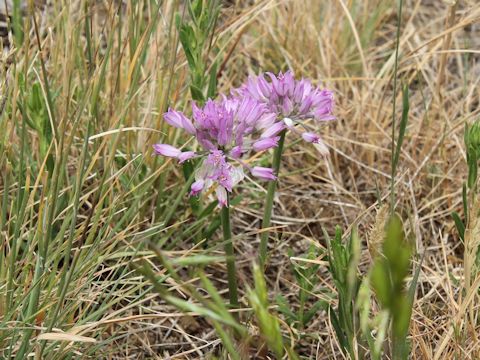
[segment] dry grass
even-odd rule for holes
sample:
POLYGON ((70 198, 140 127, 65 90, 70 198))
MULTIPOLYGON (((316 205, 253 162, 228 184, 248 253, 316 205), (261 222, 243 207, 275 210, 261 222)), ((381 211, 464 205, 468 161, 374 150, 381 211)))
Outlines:
MULTIPOLYGON (((160 224, 174 198, 155 199, 174 190, 182 173, 168 162, 159 165, 150 155, 149 145, 158 139, 158 131, 166 131, 160 116, 168 104, 187 104, 188 69, 170 22, 178 2, 166 1, 144 53, 145 62, 135 71, 142 55, 131 50, 126 38, 113 45, 98 103, 100 114, 96 118, 94 107, 86 107, 78 113, 69 109, 70 91, 87 81, 82 92, 93 93, 101 75, 101 60, 112 29, 122 28, 124 37, 128 27, 108 4, 92 31, 96 38, 93 73, 68 73, 80 55, 74 47, 85 41, 76 37, 82 15, 70 10, 55 9, 55 17, 43 19, 45 57, 51 80, 59 92, 56 115, 61 130, 65 130, 66 166, 72 175, 79 166, 82 143, 89 121, 96 121, 85 180, 81 185, 80 204, 72 254, 79 253, 91 245, 94 252, 82 253, 64 304, 65 316, 56 326, 65 331, 97 339, 97 345, 79 341, 70 349, 64 346, 51 358, 59 358, 71 350, 71 356, 114 359, 141 358, 203 358, 219 352, 221 342, 209 323, 195 314, 186 315, 169 306, 148 289, 148 283, 129 267, 130 263, 153 256, 144 246, 147 240, 170 245, 168 256, 179 258, 200 250, 192 241, 193 236, 183 234, 178 239, 160 224), (117 229, 115 215, 126 213, 131 205, 137 210, 117 229), (72 131, 71 115, 79 115, 78 132, 72 131), (131 128, 118 137, 115 128, 131 128), (125 160, 122 164, 113 160, 113 153, 125 160), (49 32, 49 25, 63 27, 49 32)), ((396 7, 381 0, 350 1, 286 0, 230 1, 222 12, 216 43, 227 53, 219 82, 222 91, 241 83, 249 73, 292 69, 297 76, 309 77, 335 90, 337 121, 322 130, 332 156, 322 160, 315 148, 294 142, 284 157, 273 222, 278 238, 270 243, 271 257, 267 275, 270 294, 292 298, 297 289, 291 273, 288 249, 298 256, 312 244, 326 250, 322 227, 332 234, 335 224, 349 231, 357 225, 363 242, 360 268, 363 273, 371 266, 370 250, 379 242, 374 227, 379 210, 389 197, 396 7)), ((410 330, 413 359, 480 359, 480 342, 478 338, 478 290, 480 282, 473 259, 478 241, 478 220, 470 219, 472 239, 467 257, 450 215, 452 211, 462 212, 462 185, 466 178, 465 153, 463 142, 464 124, 480 116, 480 6, 476 0, 464 0, 452 5, 445 1, 409 0, 404 3, 398 78, 410 88, 410 116, 397 177, 397 208, 419 255, 424 255, 410 330)), ((240 282, 251 284, 251 263, 256 257, 264 191, 261 184, 245 185, 253 195, 235 207, 234 228, 240 282)), ((328 315, 323 311, 301 332, 282 323, 282 330, 305 358, 342 358, 328 315)), ((35 227, 44 212, 43 189, 49 185, 45 165, 29 178, 31 189, 24 229, 25 238, 39 230, 35 227)), ((22 138, 10 117, 2 123, 0 118, 0 129, 7 140, 0 162, 3 173, 14 160, 22 138)), ((180 206, 170 226, 177 232, 193 221, 187 207, 180 206)), ((209 277, 226 290, 224 263, 207 266, 209 277)), ((11 88, 11 106, 16 107, 18 73, 10 69, 2 85, 11 88)), ((34 43, 29 50, 3 56, 15 57, 18 70, 38 54, 34 43)), ((40 294, 45 304, 36 320, 35 334, 46 329, 41 317, 49 310, 47 289, 40 294)), ((334 290, 323 261, 319 275, 321 286, 334 290)), ((176 280, 169 280, 170 292, 186 297, 176 280)), ((74 192, 75 183, 61 182, 60 193, 74 192)), ((34 258, 25 257, 25 265, 33 277, 34 258)), ((66 243, 59 237, 52 248, 61 253, 66 243)), ((2 230, 7 245, 13 220, 2 230)), ((146 7, 146 22, 153 22, 150 7, 146 7)), ((125 18, 139 9, 124 7, 125 18)), ((38 137, 31 131, 32 149, 37 146, 38 137)), ((67 210, 58 214, 58 220, 69 219, 67 210)), ((2 326, 12 328, 19 324, 12 319, 2 326)), ((253 336, 258 333, 254 323, 248 325, 253 336)), ((27 248, 36 249, 33 234, 27 248)), ((183 280, 196 283, 186 271, 183 280)), ((170 139, 179 142, 178 134, 169 133, 170 139)), ((0 197, 6 180, 0 178, 0 197)), ((29 280, 20 284, 29 290, 29 280)), ((163 270, 150 260, 160 274, 163 270)), ((244 312, 249 312, 243 296, 244 312)), ((33 154, 39 164, 44 160, 33 154)), ((222 253, 212 245, 214 254, 222 253)), ((13 204, 15 184, 11 188, 13 204)))

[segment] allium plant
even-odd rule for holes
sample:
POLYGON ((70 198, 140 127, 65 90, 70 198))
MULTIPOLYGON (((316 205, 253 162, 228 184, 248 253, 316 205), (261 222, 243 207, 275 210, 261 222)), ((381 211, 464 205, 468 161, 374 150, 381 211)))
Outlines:
MULTIPOLYGON (((292 71, 287 71, 284 75, 281 71, 278 75, 267 73, 249 77, 246 83, 234 92, 246 96, 250 96, 267 106, 268 110, 276 115, 277 121, 284 124, 286 129, 281 132, 278 146, 275 151, 273 159, 273 169, 278 175, 286 130, 302 137, 307 142, 315 144, 322 155, 328 155, 328 149, 322 141, 320 136, 314 132, 317 128, 311 124, 334 120, 333 112, 334 102, 333 91, 313 86, 308 79, 295 80, 292 71)), ((269 184, 262 225, 263 229, 270 227, 274 196, 276 188, 276 180, 269 184)), ((261 235, 260 250, 260 263, 264 265, 267 255, 268 231, 263 231, 261 235)))
MULTIPOLYGON (((270 181, 265 206, 262 228, 266 230, 270 225, 274 196, 285 136, 287 130, 302 137, 307 142, 314 143, 323 155, 328 154, 328 150, 318 134, 313 131, 317 128, 311 123, 333 120, 333 92, 315 87, 307 79, 295 80, 292 73, 290 71, 276 75, 269 73, 250 78, 243 86, 232 91, 232 96, 222 96, 217 100, 209 99, 203 107, 192 104, 192 119, 181 112, 170 109, 164 115, 165 121, 172 126, 183 129, 189 134, 195 137, 201 148, 197 151, 184 151, 167 144, 155 144, 154 149, 158 155, 175 158, 181 163, 194 158, 201 158, 201 162, 195 173, 195 182, 192 184, 190 194, 194 196, 211 190, 215 190, 219 205, 222 209, 222 221, 227 263, 230 302, 232 306, 238 306, 238 300, 233 245, 232 246, 229 213, 229 194, 238 183, 245 178, 245 169, 255 177, 270 181), (272 168, 251 166, 242 159, 247 153, 264 151, 275 147, 272 168)), ((268 232, 263 230, 260 245, 260 263, 264 265, 267 253, 268 232)))
POLYGON ((283 122, 276 121, 277 117, 266 105, 249 96, 223 97, 216 101, 209 99, 202 108, 192 103, 192 120, 181 112, 170 109, 164 116, 165 121, 172 126, 183 129, 189 134, 194 136, 200 146, 200 151, 183 151, 167 144, 154 144, 154 149, 157 154, 178 159, 180 163, 195 158, 201 158, 201 162, 195 173, 195 181, 192 185, 190 193, 193 197, 214 187, 219 205, 222 209, 222 219, 227 265, 230 302, 232 306, 238 306, 238 300, 233 246, 231 239, 229 212, 229 194, 233 189, 244 177, 244 168, 254 176, 264 180, 275 180, 276 176, 273 169, 256 166, 251 166, 241 159, 244 155, 252 151, 256 152, 268 150, 277 146, 279 139, 278 134, 284 130, 285 126, 283 122))

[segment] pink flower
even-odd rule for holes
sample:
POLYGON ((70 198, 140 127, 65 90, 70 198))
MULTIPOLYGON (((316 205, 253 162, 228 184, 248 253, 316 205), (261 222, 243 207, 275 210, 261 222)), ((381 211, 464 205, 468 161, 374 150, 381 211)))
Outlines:
POLYGON ((174 157, 176 158, 181 152, 180 150, 170 145, 166 144, 154 144, 153 147, 156 153, 163 156, 170 157, 174 157))
POLYGON ((206 191, 216 184, 216 192, 219 206, 225 206, 227 201, 227 191, 231 192, 234 186, 238 184, 245 177, 241 166, 236 167, 226 161, 226 157, 221 150, 217 150, 211 152, 203 161, 196 171, 195 175, 196 181, 192 184, 190 194, 193 196, 198 194, 202 191, 206 191))
POLYGON ((166 144, 154 144, 153 147, 156 154, 161 155, 167 157, 171 157, 176 158, 178 159, 180 163, 182 163, 193 158, 197 156, 196 152, 191 151, 183 152, 180 150, 170 145, 166 144))
POLYGON ((263 116, 258 120, 256 125, 258 129, 265 129, 273 125, 275 122, 277 118, 277 114, 269 112, 263 116))
POLYGON ((164 118, 166 122, 172 126, 179 128, 185 129, 188 133, 192 135, 195 134, 195 129, 191 121, 181 112, 175 111, 170 109, 164 114, 164 118))
POLYGON ((295 80, 291 71, 287 71, 284 75, 281 71, 277 77, 271 73, 267 73, 271 79, 272 86, 275 93, 280 97, 293 95, 293 93, 295 86, 295 80))
POLYGON ((228 205, 227 202, 227 191, 222 186, 218 186, 216 189, 216 191, 218 202, 220 207, 224 207, 228 205))
POLYGON ((268 138, 263 138, 257 141, 253 144, 253 149, 258 152, 273 148, 277 146, 278 146, 279 137, 277 136, 278 137, 268 138))
POLYGON ((277 178, 274 173, 274 171, 272 168, 260 167, 254 167, 250 169, 252 175, 259 178, 263 180, 276 180, 277 178))
POLYGON ((320 139, 320 137, 316 134, 309 132, 305 132, 302 134, 302 138, 306 141, 312 143, 319 143, 320 139))
POLYGON ((176 157, 178 158, 180 163, 182 163, 193 158, 197 156, 197 154, 193 151, 185 151, 187 152, 182 152, 176 157))
POLYGON ((317 149, 321 154, 325 156, 329 154, 329 153, 328 149, 324 143, 321 139, 319 135, 312 133, 308 132, 304 132, 303 134, 302 132, 302 138, 306 141, 314 144, 317 149))
POLYGON ((243 154, 243 148, 240 146, 235 146, 230 152, 231 157, 235 159, 240 159, 243 154))
POLYGON ((234 149, 233 156, 235 158, 239 156, 239 149, 242 149, 242 154, 251 149, 245 145, 252 142, 245 140, 248 138, 254 136, 256 129, 259 129, 259 122, 262 121, 262 125, 269 126, 270 122, 274 122, 275 116, 268 113, 266 106, 251 97, 245 96, 228 98, 224 96, 218 101, 208 100, 203 108, 198 107, 194 102, 192 105, 193 121, 193 125, 195 129, 195 135, 200 145, 208 151, 223 148, 227 154, 234 149))
POLYGON ((205 185, 205 181, 203 179, 199 179, 192 184, 191 189, 190 195, 193 196, 195 196, 199 194, 203 189, 205 185))
POLYGON ((265 130, 261 135, 261 138, 269 138, 273 136, 275 136, 283 130, 285 129, 285 125, 284 122, 278 122, 273 124, 267 128, 265 130))
POLYGON ((272 90, 272 86, 266 81, 263 74, 261 74, 257 77, 249 77, 247 81, 246 85, 251 93, 251 94, 255 99, 259 99, 261 101, 268 101, 271 95, 272 90))

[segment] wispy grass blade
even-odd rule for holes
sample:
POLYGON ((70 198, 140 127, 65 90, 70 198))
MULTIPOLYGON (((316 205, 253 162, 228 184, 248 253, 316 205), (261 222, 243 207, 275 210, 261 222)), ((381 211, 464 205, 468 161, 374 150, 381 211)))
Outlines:
POLYGON ((392 124, 391 139, 391 179, 390 210, 393 216, 395 205, 395 177, 396 173, 395 156, 396 150, 395 143, 396 121, 397 117, 396 112, 397 82, 398 74, 398 60, 399 56, 400 36, 402 20, 403 0, 399 0, 397 16, 396 36, 395 55, 394 70, 393 78, 394 76, 393 85, 392 124))

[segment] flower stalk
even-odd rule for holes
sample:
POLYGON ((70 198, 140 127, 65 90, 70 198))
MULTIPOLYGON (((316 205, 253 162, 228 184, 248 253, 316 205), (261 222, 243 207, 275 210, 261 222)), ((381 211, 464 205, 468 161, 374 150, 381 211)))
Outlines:
POLYGON ((232 238, 230 222, 229 201, 229 197, 227 194, 227 206, 223 206, 221 210, 221 218, 223 230, 224 245, 226 257, 227 270, 227 274, 229 293, 230 304, 232 308, 237 308, 239 304, 238 303, 238 294, 236 273, 235 258, 233 243, 232 238))
POLYGON ((260 266, 264 267, 266 262, 267 254, 269 231, 265 230, 266 229, 270 227, 273 207, 274 197, 277 185, 280 166, 286 132, 286 130, 282 130, 278 144, 278 145, 275 149, 273 159, 272 167, 277 175, 277 179, 269 182, 267 191, 267 195, 265 204, 264 209, 264 213, 262 223, 262 228, 264 231, 261 233, 260 242, 260 249, 259 260, 260 266))

